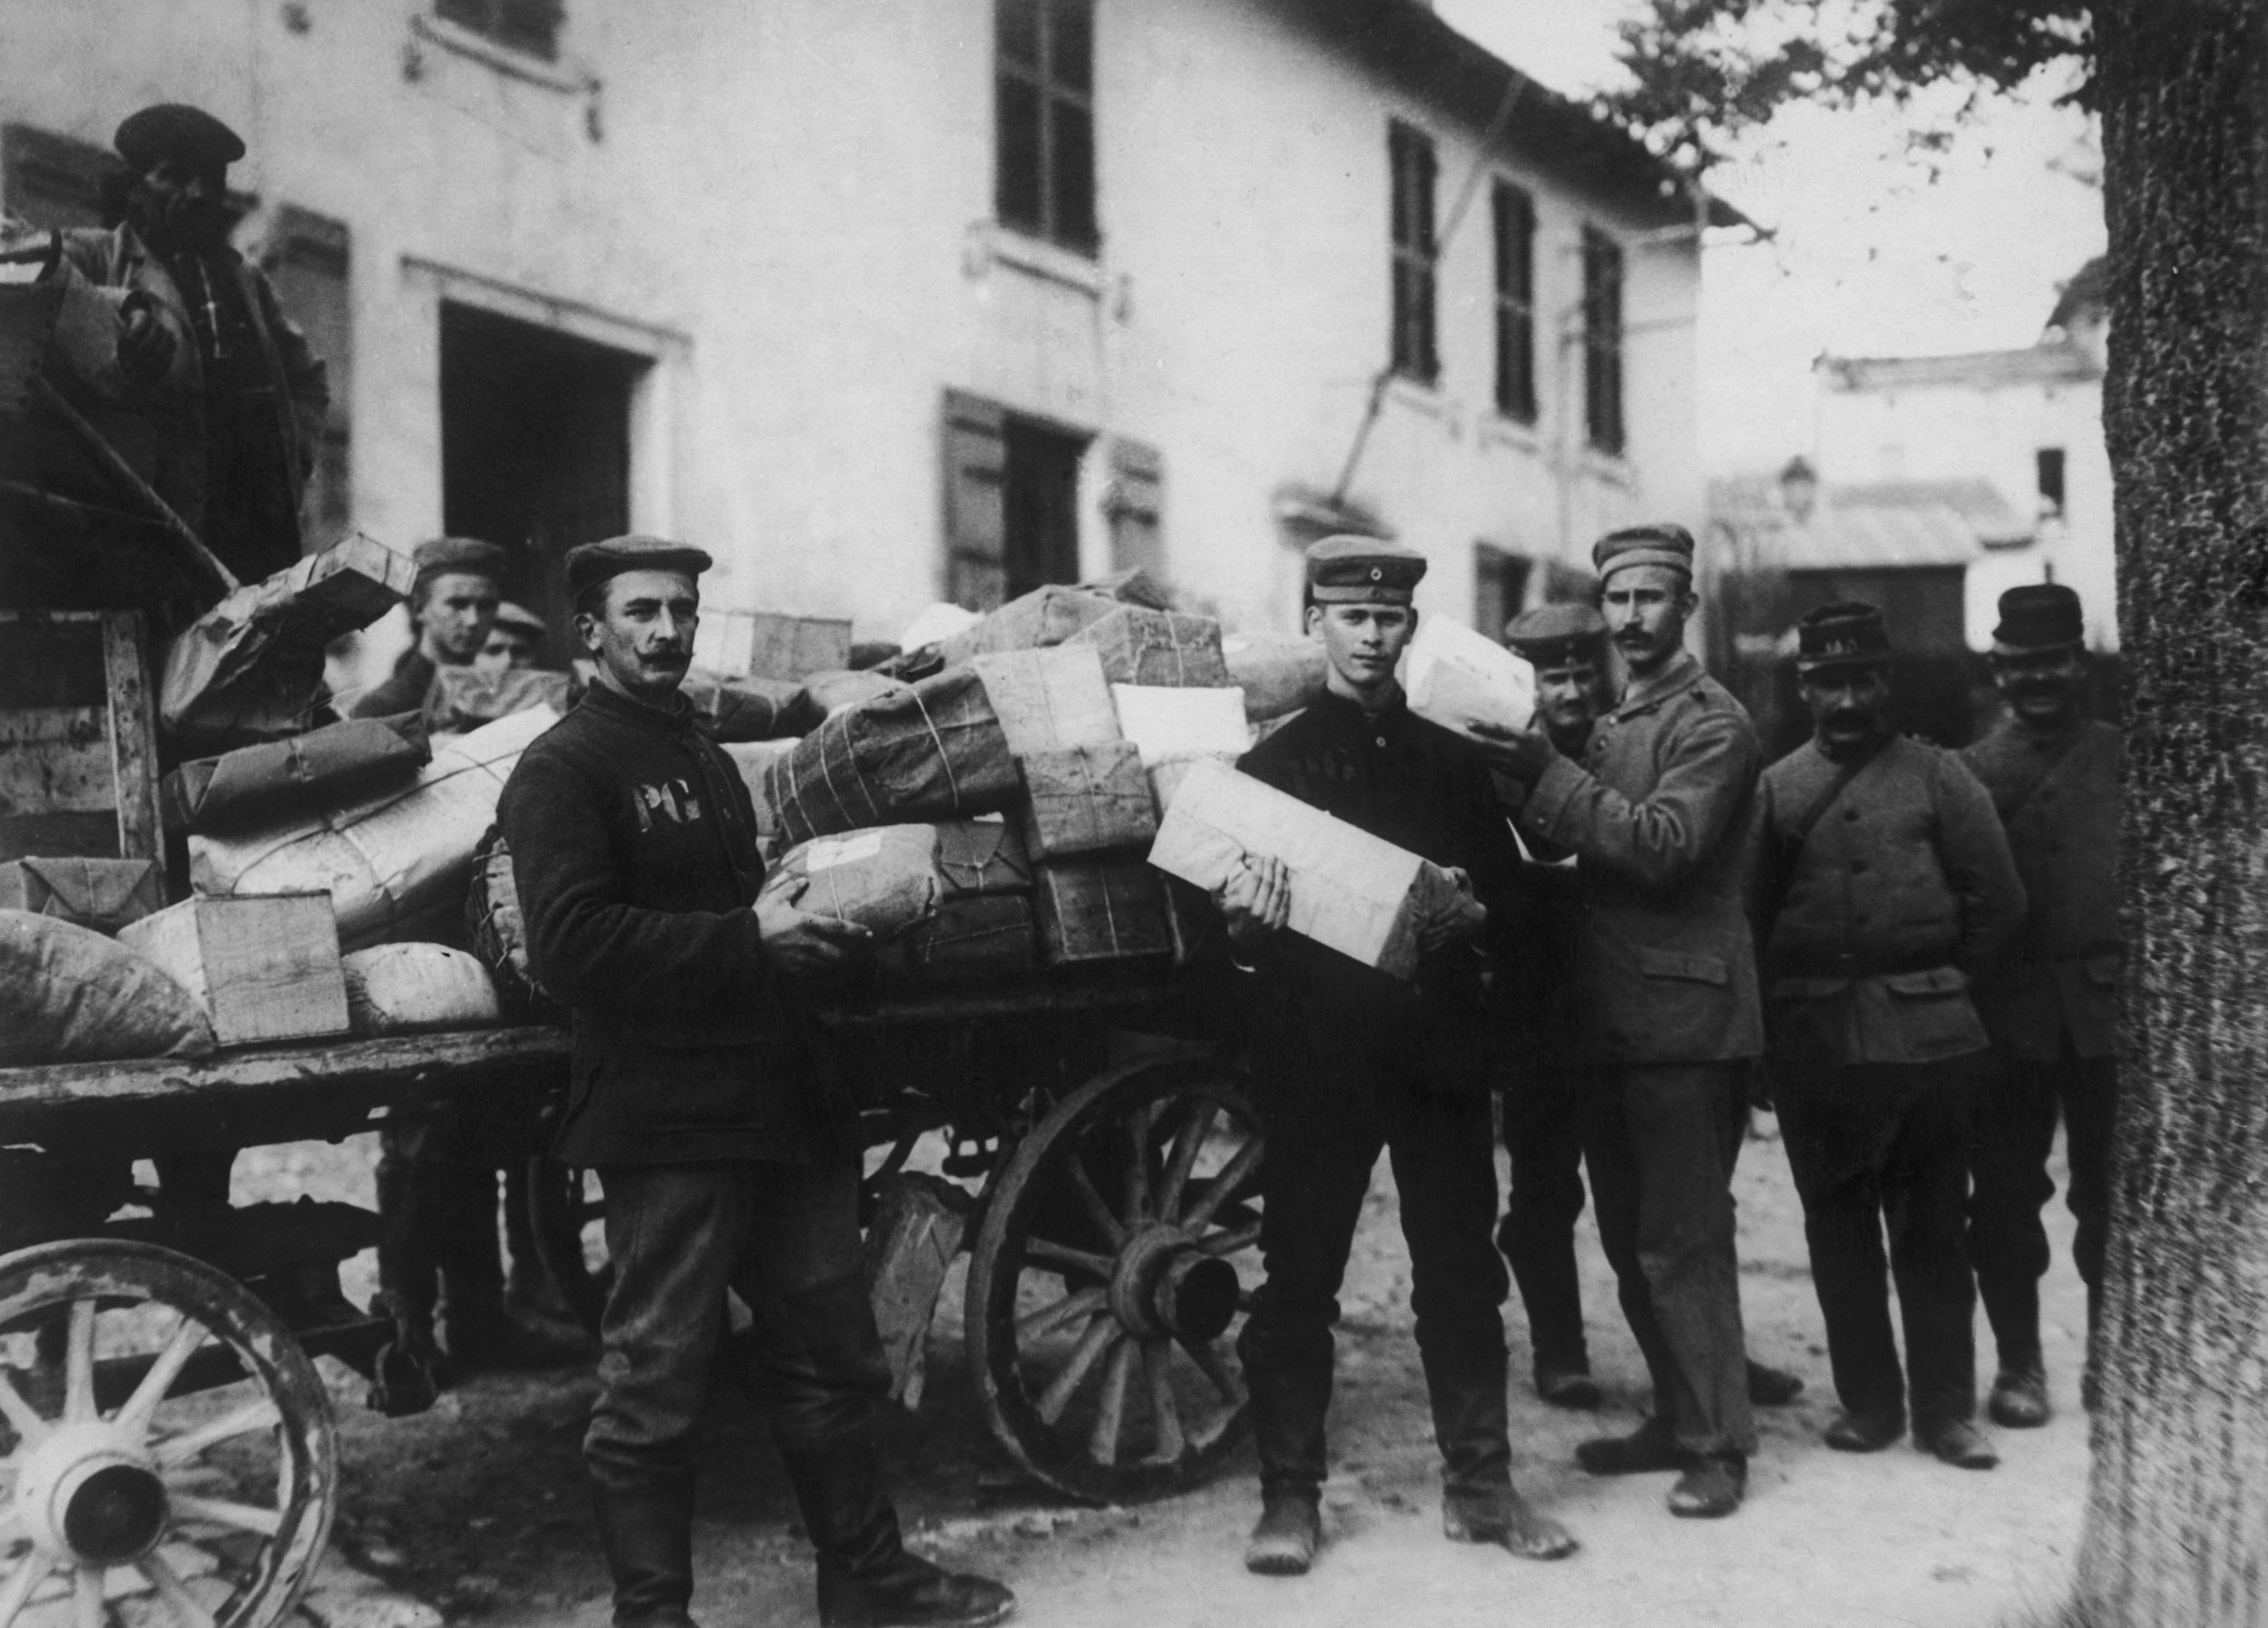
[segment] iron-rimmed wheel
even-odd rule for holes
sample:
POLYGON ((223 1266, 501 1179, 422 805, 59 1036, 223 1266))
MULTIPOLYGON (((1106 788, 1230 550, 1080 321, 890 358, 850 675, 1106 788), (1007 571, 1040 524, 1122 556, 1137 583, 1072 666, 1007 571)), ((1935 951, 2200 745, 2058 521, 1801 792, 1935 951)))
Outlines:
POLYGON ((1265 1150, 1256 1114, 1210 1059, 1186 1055, 1147 1059, 1111 1069, 1072 1092, 1019 1145, 989 1196, 969 1269, 964 1327, 969 1358, 988 1426, 1017 1462, 1041 1481, 1075 1498, 1120 1503, 1184 1490, 1206 1479, 1235 1447, 1245 1427, 1246 1399, 1227 1347, 1232 1326, 1246 1309, 1257 1266, 1259 1205, 1256 1179, 1265 1150))
POLYGON ((337 1440, 328 1397, 312 1364, 280 1321, 247 1290, 208 1264, 153 1244, 91 1239, 48 1243, 0 1257, 0 1628, 11 1628, 29 1613, 82 1628, 128 1621, 198 1628, 269 1628, 288 1614, 304 1593, 324 1550, 338 1497, 337 1440))

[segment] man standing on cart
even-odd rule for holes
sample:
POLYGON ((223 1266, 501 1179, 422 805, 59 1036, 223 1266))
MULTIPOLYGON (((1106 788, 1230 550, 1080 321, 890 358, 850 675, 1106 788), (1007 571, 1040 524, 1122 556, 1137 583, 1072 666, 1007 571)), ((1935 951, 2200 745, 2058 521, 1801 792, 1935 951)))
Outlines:
POLYGON ((528 748, 503 793, 499 822, 512 850, 534 974, 573 1011, 572 1097, 554 1152, 600 1172, 614 1277, 601 1323, 601 1388, 583 1447, 614 1594, 616 1628, 686 1628, 691 1591, 692 1432, 708 1390, 729 1289, 754 1312, 758 1371, 779 1447, 817 1555, 823 1624, 982 1624, 1006 1617, 1014 1596, 992 1581, 948 1573, 907 1553, 880 1478, 870 1416, 889 1376, 858 1269, 860 1156, 852 1104, 834 1079, 799 980, 834 966, 860 947, 864 928, 758 897, 763 876, 749 797, 728 757, 698 732, 679 690, 689 662, 706 552, 635 535, 577 547, 566 559, 579 634, 599 678, 568 717, 528 748))
POLYGON ((1325 1424, 1333 1386, 1335 1299, 1379 1152, 1391 1156, 1413 1271, 1416 1331, 1444 1469, 1443 1529, 1452 1540, 1498 1544, 1530 1558, 1559 1558, 1577 1545, 1561 1526, 1530 1509, 1511 1485, 1502 1306, 1510 1283, 1491 1238, 1497 1201, 1487 1049, 1484 934, 1502 927, 1520 858, 1476 748, 1410 711, 1394 671, 1417 623, 1413 593, 1428 564, 1420 553, 1374 537, 1336 536, 1307 551, 1308 628, 1328 655, 1328 691, 1241 760, 1242 771, 1462 876, 1458 899, 1421 929, 1422 957, 1415 982, 1404 983, 1305 938, 1282 932, 1289 905, 1287 875, 1275 859, 1253 861, 1218 894, 1236 956, 1257 974, 1260 1013, 1256 1082, 1269 1136, 1261 1244, 1266 1274, 1239 1342, 1261 1466, 1263 1511, 1246 1554, 1246 1566, 1265 1574, 1305 1574, 1320 1545, 1319 1491, 1327 1472, 1325 1424))

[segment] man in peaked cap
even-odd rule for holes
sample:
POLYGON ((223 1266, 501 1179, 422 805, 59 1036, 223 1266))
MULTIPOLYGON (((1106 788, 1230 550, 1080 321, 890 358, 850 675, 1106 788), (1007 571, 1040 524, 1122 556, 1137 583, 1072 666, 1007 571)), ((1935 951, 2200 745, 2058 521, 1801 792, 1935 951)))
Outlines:
POLYGON ((422 543, 415 552, 415 576, 408 604, 414 643, 398 658, 390 677, 363 694, 349 710, 353 717, 376 717, 425 709, 438 668, 469 666, 480 655, 497 616, 506 564, 505 552, 495 544, 470 537, 441 536, 422 543))
POLYGON ((71 350, 71 388, 108 438, 240 579, 255 582, 291 564, 300 554, 299 502, 321 442, 329 398, 324 368, 282 311, 268 279, 230 248, 226 172, 246 153, 243 142, 220 121, 197 108, 170 103, 145 108, 124 119, 115 133, 122 219, 110 230, 74 230, 63 234, 61 268, 72 329, 106 331, 115 338, 92 353, 71 350))
POLYGON ((2009 716, 1962 754, 1987 789, 2008 833, 2029 904, 2023 931, 1980 978, 1976 999, 1997 1049, 1997 1065, 1973 1115, 1970 1244, 1980 1290, 1999 1348, 1998 1374, 1987 1406, 1995 1422, 2020 1428, 2045 1423, 2049 1410, 2038 1324, 2038 1282, 2051 1258, 2039 1211, 2055 1191, 2046 1167, 2059 1111, 2067 1130, 2075 1263, 2087 1288, 2090 1337, 2096 1321, 2107 1217, 2109 1154, 2117 1092, 2116 1047, 2122 955, 2116 878, 2124 756, 2118 730, 2084 715, 2085 632, 2080 599, 2068 586, 2041 583, 2005 592, 1989 661, 2009 716))
POLYGON ((872 1416, 890 1378, 859 1270, 857 1106, 835 1071, 805 983, 862 948, 865 929, 759 893, 764 878, 749 795, 729 758, 699 733, 679 688, 690 661, 706 552, 663 539, 633 535, 576 547, 565 562, 579 636, 598 676, 568 717, 528 746, 502 794, 498 823, 512 853, 533 974, 573 1012, 572 1096, 552 1151, 562 1161, 599 1170, 613 1278, 601 1323, 601 1387, 583 1446, 620 1627, 686 1628, 691 1592, 692 1432, 710 1381, 729 1289, 754 1312, 758 1373, 806 1526, 818 1553, 818 1605, 823 1624, 982 1624, 1007 1616, 1015 1600, 997 1583, 946 1572, 906 1552, 875 1458, 872 1416))
POLYGON ((1969 995, 1969 976, 1993 956, 2023 920, 2023 889, 1989 796, 1956 754, 1897 735, 1887 724, 1889 638, 1878 609, 1847 602, 1815 610, 1799 623, 1798 676, 1815 734, 1763 775, 1750 872, 1768 988, 1772 1073, 1785 1147, 1804 1211, 1811 1265, 1842 1411, 1824 1433, 1829 1446, 1853 1453, 1882 1449, 1911 1426, 1916 1446, 1958 1468, 1989 1469, 1998 1456, 1974 1426, 1973 1281, 1962 1236, 1970 1096, 1988 1059, 1986 1034, 1969 995), (1892 1274, 1905 1337, 1903 1374, 1888 1306, 1892 1274))
POLYGON ((471 664, 485 674, 538 666, 549 632, 547 624, 534 613, 511 601, 501 601, 484 644, 471 664))
POLYGON ((1308 549, 1306 627, 1328 658, 1327 691, 1240 760, 1243 772, 1460 875, 1465 888, 1422 928, 1419 972, 1406 983, 1284 929, 1290 906, 1288 877, 1275 859, 1253 861, 1218 896, 1233 948, 1256 982, 1256 1088, 1270 1133, 1260 1244, 1266 1275, 1239 1340, 1260 1464, 1263 1511, 1245 1555, 1248 1568, 1269 1575, 1305 1573, 1316 1554, 1339 1285, 1380 1152, 1392 1157, 1413 1270, 1416 1335, 1444 1469, 1443 1526, 1452 1540, 1497 1544, 1530 1558, 1559 1558, 1576 1545, 1563 1529, 1526 1505, 1511 1486, 1502 1307, 1509 1283, 1490 1236, 1497 1204, 1491 1119, 1484 945, 1509 927, 1518 853, 1493 801, 1485 764, 1471 744, 1410 711, 1394 672, 1417 623, 1412 597, 1427 563, 1416 551, 1374 538, 1337 535, 1308 549))
POLYGON ((1608 633, 1629 672, 1626 690, 1591 731, 1579 760, 1560 751, 1544 729, 1503 733, 1491 753, 1507 807, 1522 829, 1575 853, 1585 927, 1577 956, 1586 1062, 1591 1066, 1583 1142, 1603 1248, 1617 1272, 1621 1303, 1654 1380, 1654 1414, 1634 1435, 1582 1443, 1578 1458, 1594 1475, 1678 1469, 1668 1507, 1681 1516, 1722 1517, 1740 1506, 1755 1438, 1740 1309, 1730 1176, 1745 1125, 1745 1074, 1763 1044, 1753 954, 1740 880, 1760 751, 1747 714, 1683 648, 1684 627, 1694 611, 1692 537, 1681 526, 1660 523, 1609 533, 1593 547, 1608 633))

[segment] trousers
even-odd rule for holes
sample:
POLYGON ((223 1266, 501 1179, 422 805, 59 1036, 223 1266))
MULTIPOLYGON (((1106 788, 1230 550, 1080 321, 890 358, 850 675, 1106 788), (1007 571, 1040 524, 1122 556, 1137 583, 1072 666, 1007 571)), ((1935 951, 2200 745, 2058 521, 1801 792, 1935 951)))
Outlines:
POLYGON ((601 1486, 622 1491, 690 1475, 690 1437, 708 1393, 729 1289, 753 1313, 757 1378, 769 1410, 773 1434, 786 1452, 860 1438, 876 1398, 888 1394, 888 1369, 859 1272, 858 1166, 855 1157, 838 1156, 810 1164, 735 1162, 691 1165, 608 1165, 600 1169, 613 1279, 602 1316, 599 1392, 583 1443, 586 1465, 601 1486))
POLYGON ((1921 1064, 1813 1064, 1777 1070, 1777 1103, 1791 1167, 1804 1211, 1806 1240, 1839 1399, 1847 1412, 1876 1420, 1911 1417, 1917 1428, 1972 1417, 1975 1407, 1973 1331, 1975 1287, 1962 1237, 1970 1103, 1980 1055, 1921 1064), (1894 1277, 1906 1347, 1903 1382, 1889 1309, 1889 1281, 1894 1277))
POLYGON ((1518 1287, 1529 1325, 1533 1365, 1538 1371, 1588 1373, 1589 1361, 1573 1232, 1586 1203, 1583 1172, 1582 1071, 1568 1066, 1526 1071, 1502 1093, 1502 1138, 1510 1161, 1510 1195, 1495 1238, 1518 1287))
POLYGON ((2004 1369, 2036 1365, 2039 1358, 2038 1286, 2051 1258, 2041 1211, 2056 1192, 2047 1168, 2059 1111, 2066 1129, 2070 1177, 2067 1202, 2077 1224, 2072 1255, 2087 1290, 2090 1332, 2096 1318, 2107 1224, 2109 1165, 2118 1091, 2115 1057, 2077 1058, 2067 1045, 2054 1064, 2001 1057, 1976 1096, 1969 1161, 1973 1184, 1968 1213, 1968 1242, 1976 1279, 2004 1369))
POLYGON ((1730 1178, 1746 1122, 1745 1061, 1673 1064, 1622 1064, 1600 1069, 1589 1079, 1583 1142, 1603 1251, 1616 1273, 1619 1302, 1650 1371, 1657 1415, 1668 1422, 1679 1448, 1697 1456, 1745 1456, 1755 1449, 1755 1431, 1748 1391, 1730 1178))
POLYGON ((1415 1329, 1447 1488, 1453 1492, 1503 1486, 1510 1481, 1502 1305, 1510 1290, 1506 1270, 1490 1239, 1498 1201, 1489 1100, 1484 1092, 1452 1095, 1397 1094, 1369 1113, 1322 1126, 1291 1113, 1271 1113, 1260 1240, 1266 1275, 1237 1344, 1252 1403, 1264 1491, 1315 1496, 1327 1474, 1325 1420, 1333 1388, 1336 1299, 1374 1167, 1383 1148, 1389 1156, 1399 1195, 1402 1229, 1412 1256, 1415 1329))

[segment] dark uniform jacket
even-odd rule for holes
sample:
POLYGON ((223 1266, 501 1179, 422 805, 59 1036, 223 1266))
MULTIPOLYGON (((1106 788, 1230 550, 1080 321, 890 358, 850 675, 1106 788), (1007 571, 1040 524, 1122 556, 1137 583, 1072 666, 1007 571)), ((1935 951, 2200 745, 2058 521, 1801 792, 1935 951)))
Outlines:
POLYGON ((437 666, 415 642, 397 660, 389 677, 363 693, 347 710, 347 716, 355 718, 387 717, 407 711, 423 711, 429 697, 437 666))
POLYGON ((1422 960, 1414 981, 1406 983, 1295 934, 1279 933, 1263 946, 1256 962, 1264 993, 1259 1043, 1279 1069, 1307 1067, 1320 1086, 1344 1069, 1360 1070, 1378 1043, 1422 1044, 1429 1053, 1428 1072, 1438 1084, 1480 1093, 1490 1088, 1481 1046, 1491 946, 1516 929, 1514 898, 1520 858, 1508 824, 1497 808, 1485 763, 1471 742, 1413 713, 1401 698, 1376 716, 1328 691, 1240 760, 1239 770, 1299 799, 1439 865, 1467 870, 1490 918, 1481 940, 1442 948, 1422 960))
POLYGON ((2122 737, 2114 726, 2083 718, 2053 735, 2042 735, 2011 719, 1963 751, 1963 760, 1984 785, 2003 820, 2030 906, 2023 928, 2004 952, 1981 971, 1975 994, 1987 1027, 2004 1052, 2028 1061, 2054 1062, 2067 1043, 2079 1058, 2113 1055, 2117 1025, 2121 952, 2117 875, 2124 770, 2122 737))
MULTIPOLYGON (((204 533, 207 493, 206 390, 198 338, 184 297, 161 258, 149 250, 130 224, 72 230, 62 234, 65 290, 57 341, 69 360, 67 387, 112 444, 192 528, 204 533), (117 316, 129 294, 146 294, 175 342, 166 377, 147 386, 130 378, 116 366, 117 316)), ((258 351, 256 372, 269 383, 281 472, 289 487, 277 509, 295 516, 325 428, 329 395, 325 367, 313 354, 299 329, 285 318, 266 276, 224 246, 206 261, 234 282, 258 351)), ((274 542, 279 568, 298 555, 296 523, 292 535, 274 542)))
POLYGON ((1955 754, 1908 738, 1890 740, 1824 806, 1790 868, 1784 859, 1794 826, 1834 783, 1840 768, 1812 740, 1770 767, 1763 776, 1752 870, 1765 911, 1776 889, 1780 903, 1771 920, 1762 923, 1774 1055, 1833 1064, 1929 1063, 1980 1051, 1988 1040, 1969 995, 1969 975, 2006 943, 2021 924, 2026 901, 2008 843, 1983 788, 1955 754))
POLYGON ((1555 758, 1523 802, 1520 824, 1577 853, 1584 927, 1578 952, 1588 1056, 1598 1063, 1708 1062, 1753 1057, 1764 1049, 1754 956, 1741 878, 1761 750, 1745 710, 1682 651, 1648 682, 1633 685, 1593 730, 1582 764, 1555 758))
POLYGON ((533 973, 548 991, 573 1010, 572 1099, 554 1151, 564 1162, 586 1164, 809 1158, 831 1132, 835 1100, 814 1025, 772 976, 752 908, 763 877, 749 795, 728 756, 695 731, 684 702, 668 715, 595 684, 567 717, 525 749, 502 795, 498 821, 511 849, 533 973))

